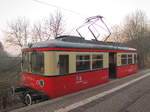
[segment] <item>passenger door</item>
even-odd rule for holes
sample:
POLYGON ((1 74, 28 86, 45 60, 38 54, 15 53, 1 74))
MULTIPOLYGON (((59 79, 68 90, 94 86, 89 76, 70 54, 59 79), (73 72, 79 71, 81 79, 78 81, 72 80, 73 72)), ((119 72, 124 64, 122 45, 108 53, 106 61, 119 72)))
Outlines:
POLYGON ((109 55, 109 78, 116 78, 116 66, 117 60, 116 53, 110 52, 109 55))

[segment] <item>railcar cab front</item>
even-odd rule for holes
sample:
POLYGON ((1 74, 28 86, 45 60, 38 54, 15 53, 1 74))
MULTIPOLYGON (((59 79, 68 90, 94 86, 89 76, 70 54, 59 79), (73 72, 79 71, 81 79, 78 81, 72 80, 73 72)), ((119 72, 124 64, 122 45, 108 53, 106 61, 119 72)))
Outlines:
POLYGON ((31 52, 23 52, 22 55, 22 72, 32 73, 43 74, 44 72, 44 53, 40 51, 33 51, 31 52))

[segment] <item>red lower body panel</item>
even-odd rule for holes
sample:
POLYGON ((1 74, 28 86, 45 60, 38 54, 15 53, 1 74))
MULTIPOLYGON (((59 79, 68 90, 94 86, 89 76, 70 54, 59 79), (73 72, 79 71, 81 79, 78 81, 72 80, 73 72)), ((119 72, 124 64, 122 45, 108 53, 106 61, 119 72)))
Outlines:
POLYGON ((87 72, 76 74, 67 75, 61 76, 47 77, 36 75, 34 75, 26 73, 21 73, 22 77, 23 75, 23 80, 21 81, 22 85, 29 86, 27 87, 33 88, 37 90, 42 91, 48 95, 51 98, 62 96, 67 94, 75 92, 101 84, 109 81, 109 74, 108 69, 104 69, 106 70, 100 70, 91 72, 87 72), (44 80, 44 87, 40 87, 39 81, 41 80, 44 80))
POLYGON ((116 73, 117 77, 117 78, 121 78, 135 73, 137 72, 137 65, 128 65, 124 66, 120 66, 116 68, 117 73, 116 71, 117 75, 116 73))
POLYGON ((53 80, 54 88, 55 94, 54 92, 54 97, 60 96, 70 93, 77 92, 77 91, 92 87, 106 82, 109 80, 108 71, 109 70, 100 70, 98 71, 90 72, 75 74, 68 76, 58 77, 54 77, 53 80))

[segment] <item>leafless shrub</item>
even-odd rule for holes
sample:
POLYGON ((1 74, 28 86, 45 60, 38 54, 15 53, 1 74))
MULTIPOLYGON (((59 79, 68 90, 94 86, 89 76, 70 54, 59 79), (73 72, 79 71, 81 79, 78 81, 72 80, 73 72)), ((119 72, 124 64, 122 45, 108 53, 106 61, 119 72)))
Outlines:
POLYGON ((16 45, 21 48, 25 45, 27 45, 29 37, 29 21, 25 18, 18 17, 17 19, 9 23, 8 24, 8 28, 5 32, 5 33, 7 36, 7 37, 6 41, 11 44, 14 45, 16 45))

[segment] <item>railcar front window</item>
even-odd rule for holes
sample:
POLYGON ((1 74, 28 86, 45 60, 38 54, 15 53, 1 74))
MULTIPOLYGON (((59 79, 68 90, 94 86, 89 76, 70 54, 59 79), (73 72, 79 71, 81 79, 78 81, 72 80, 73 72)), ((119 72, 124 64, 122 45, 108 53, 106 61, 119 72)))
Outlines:
POLYGON ((93 55, 92 58, 92 69, 99 69, 103 68, 103 55, 93 55))
POLYGON ((81 71, 85 71, 90 70, 90 55, 77 55, 76 58, 76 70, 77 72, 81 71))
POLYGON ((44 56, 43 52, 33 52, 31 55, 31 69, 33 73, 44 73, 44 56))
POLYGON ((29 72, 29 53, 27 52, 23 52, 22 57, 22 71, 25 72, 29 72))

